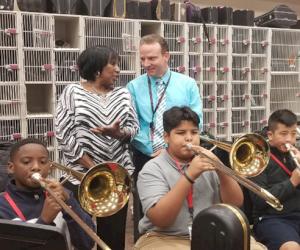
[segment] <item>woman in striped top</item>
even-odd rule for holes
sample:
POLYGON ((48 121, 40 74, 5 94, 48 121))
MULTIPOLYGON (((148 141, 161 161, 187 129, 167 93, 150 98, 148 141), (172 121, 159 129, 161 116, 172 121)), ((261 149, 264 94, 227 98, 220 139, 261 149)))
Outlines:
MULTIPOLYGON (((95 47, 89 48, 82 52, 78 59, 78 64, 80 76, 87 81, 80 84, 71 84, 65 88, 60 98, 57 106, 56 121, 56 135, 65 164, 76 170, 84 172, 97 164, 108 161, 113 161, 118 163, 123 166, 132 174, 133 168, 131 157, 128 147, 128 144, 138 131, 139 126, 136 114, 131 102, 131 98, 127 89, 120 87, 113 87, 119 75, 118 56, 116 52, 110 48, 106 47, 95 47)), ((97 218, 98 234, 112 249, 124 249, 125 243, 125 229, 127 209, 127 205, 114 215, 104 218, 97 218)), ((79 181, 72 179, 65 185, 76 193, 79 181)))

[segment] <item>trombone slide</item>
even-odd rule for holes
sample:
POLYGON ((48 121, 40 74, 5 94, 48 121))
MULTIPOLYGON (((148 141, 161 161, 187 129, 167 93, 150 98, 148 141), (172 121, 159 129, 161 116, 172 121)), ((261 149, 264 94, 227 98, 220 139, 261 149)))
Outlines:
POLYGON ((92 239, 96 242, 98 246, 105 250, 110 250, 110 249, 98 236, 79 216, 62 200, 56 196, 54 192, 49 188, 48 187, 46 183, 41 179, 41 175, 39 173, 35 173, 33 174, 32 174, 31 178, 40 184, 55 200, 65 211, 67 213, 71 216, 92 239))
POLYGON ((200 146, 196 146, 189 143, 189 144, 186 145, 188 149, 192 150, 196 155, 202 155, 208 158, 218 170, 225 174, 229 175, 231 177, 239 183, 262 198, 271 206, 275 209, 279 211, 283 210, 283 205, 281 204, 279 200, 266 190, 262 188, 253 182, 246 178, 238 174, 230 168, 226 167, 222 162, 217 161, 213 159, 207 155, 199 151, 200 146))

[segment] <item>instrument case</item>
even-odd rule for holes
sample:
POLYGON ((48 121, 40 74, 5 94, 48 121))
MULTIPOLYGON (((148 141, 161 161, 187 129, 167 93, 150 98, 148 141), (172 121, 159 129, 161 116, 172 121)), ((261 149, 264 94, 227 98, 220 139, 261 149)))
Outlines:
POLYGON ((233 25, 246 26, 254 26, 254 11, 252 10, 235 10, 233 13, 233 25))
POLYGON ((217 7, 208 7, 206 8, 202 8, 202 10, 201 10, 204 21, 209 24, 210 23, 217 24, 218 22, 218 11, 217 7))
POLYGON ((171 13, 171 20, 174 21, 186 22, 186 4, 182 3, 171 3, 170 7, 171 13))
POLYGON ((151 3, 152 19, 155 20, 171 20, 170 2, 169 0, 152 0, 151 3))
POLYGON ((149 1, 139 1, 139 11, 140 17, 138 18, 146 20, 151 20, 152 18, 151 1, 147 0, 149 1))
POLYGON ((126 18, 133 19, 138 19, 140 18, 139 1, 137 0, 130 0, 126 1, 126 18))
POLYGON ((288 6, 284 5, 277 5, 273 10, 255 18, 254 21, 256 26, 270 27, 283 28, 288 28, 296 24, 297 22, 297 15, 295 11, 291 10, 288 6))
POLYGON ((108 17, 121 18, 125 18, 126 16, 126 0, 111 0, 106 9, 105 8, 104 16, 108 17))
POLYGON ((200 23, 202 22, 202 17, 201 8, 198 6, 194 4, 189 1, 185 1, 186 7, 186 18, 187 22, 200 23))
POLYGON ((0 10, 13 10, 14 8, 14 0, 0 0, 0 10))
POLYGON ((230 7, 218 7, 218 24, 223 24, 232 25, 233 23, 233 9, 230 7))
POLYGON ((250 229, 248 221, 244 213, 237 207, 225 204, 217 204, 203 210, 196 215, 193 221, 192 230, 191 250, 210 250, 214 249, 231 250, 250 250, 250 229))
POLYGON ((47 0, 17 0, 17 3, 18 7, 21 11, 36 12, 52 12, 52 2, 47 0))

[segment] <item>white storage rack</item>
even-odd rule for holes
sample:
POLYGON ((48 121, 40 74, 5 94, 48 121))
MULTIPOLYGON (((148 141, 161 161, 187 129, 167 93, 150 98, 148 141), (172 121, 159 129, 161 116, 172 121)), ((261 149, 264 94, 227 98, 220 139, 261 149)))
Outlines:
POLYGON ((221 139, 229 140, 242 134, 263 129, 270 113, 279 108, 288 108, 300 115, 300 31, 290 30, 220 25, 207 25, 210 41, 206 39, 202 24, 162 21, 136 20, 37 13, 13 12, 1 11, 0 16, 0 140, 15 140, 26 137, 36 137, 46 140, 53 160, 58 160, 57 144, 55 140, 54 120, 56 101, 66 85, 80 82, 76 61, 81 51, 87 47, 99 45, 109 45, 119 52, 121 75, 117 85, 125 86, 127 82, 144 72, 140 65, 138 48, 139 38, 145 34, 158 33, 165 37, 170 47, 170 68, 195 78, 203 100, 204 130, 221 139))

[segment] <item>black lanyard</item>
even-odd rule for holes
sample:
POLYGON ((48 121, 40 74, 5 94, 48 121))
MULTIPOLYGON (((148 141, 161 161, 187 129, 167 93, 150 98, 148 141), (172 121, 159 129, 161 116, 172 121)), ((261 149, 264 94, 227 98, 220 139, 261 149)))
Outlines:
POLYGON ((164 96, 170 81, 171 77, 171 73, 170 71, 170 75, 167 82, 163 92, 161 96, 160 96, 157 104, 155 108, 154 107, 152 92, 151 87, 151 81, 149 77, 150 76, 147 76, 148 80, 148 85, 150 100, 152 112, 152 120, 150 124, 150 128, 153 129, 154 127, 154 122, 153 124, 154 116, 155 114, 162 100, 162 99, 164 96))

